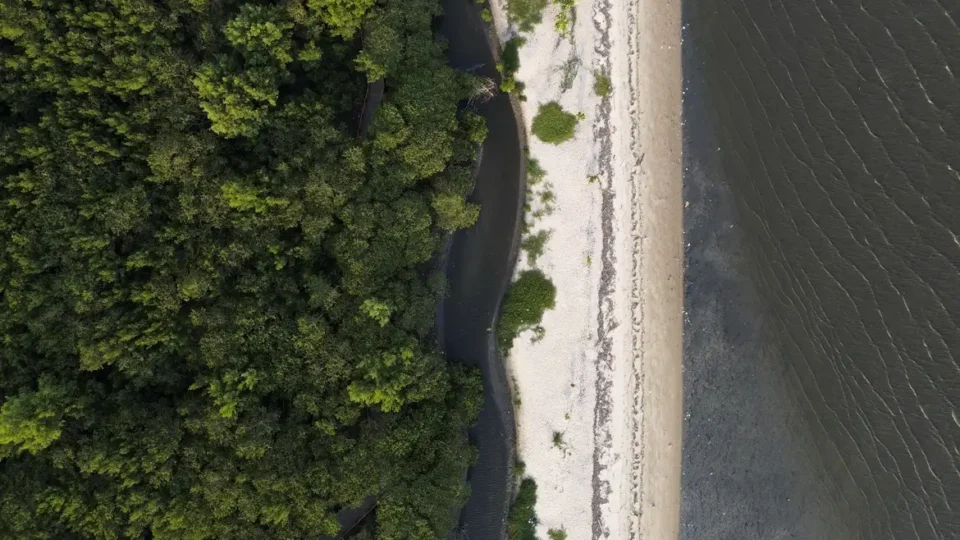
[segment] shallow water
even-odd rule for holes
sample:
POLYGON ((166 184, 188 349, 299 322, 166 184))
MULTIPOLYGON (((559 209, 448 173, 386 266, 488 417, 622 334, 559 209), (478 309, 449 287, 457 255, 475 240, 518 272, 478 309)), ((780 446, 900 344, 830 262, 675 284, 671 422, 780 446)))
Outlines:
MULTIPOLYGON (((484 116, 489 130, 475 178, 476 186, 469 200, 482 206, 477 224, 455 234, 447 262, 450 295, 443 303, 438 322, 447 359, 478 367, 482 373, 484 385, 484 404, 477 423, 469 432, 470 441, 478 451, 478 460, 470 470, 468 479, 472 493, 460 517, 458 532, 473 540, 498 539, 503 537, 513 480, 512 461, 515 441, 513 412, 503 363, 494 347, 492 329, 502 296, 511 278, 516 257, 524 190, 522 152, 517 124, 508 96, 501 94, 477 107, 477 111, 484 116)), ((480 7, 471 0, 443 0, 444 15, 440 30, 449 42, 448 56, 454 68, 499 80, 480 14, 480 7)))
POLYGON ((685 182, 688 254, 685 354, 685 434, 682 519, 683 538, 799 538, 930 539, 960 537, 960 369, 956 359, 960 346, 960 139, 960 2, 928 0, 890 1, 688 0, 685 4, 685 182))

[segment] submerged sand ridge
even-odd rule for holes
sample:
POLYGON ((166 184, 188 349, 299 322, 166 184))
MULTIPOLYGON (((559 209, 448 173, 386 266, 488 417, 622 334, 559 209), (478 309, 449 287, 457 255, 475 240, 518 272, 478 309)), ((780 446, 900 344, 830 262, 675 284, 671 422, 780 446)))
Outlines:
MULTIPOLYGON (((554 146, 529 137, 530 154, 546 171, 545 185, 535 188, 528 217, 532 232, 550 231, 546 250, 536 263, 557 285, 557 306, 543 317, 544 337, 536 342, 529 331, 515 340, 508 367, 514 381, 519 458, 538 485, 539 536, 546 537, 547 529, 563 529, 570 538, 674 538, 678 537, 681 432, 682 256, 680 2, 589 0, 576 4, 577 16, 570 37, 559 37, 553 25, 558 7, 551 5, 520 51, 521 68, 516 78, 526 84, 523 112, 528 130, 540 104, 557 100, 567 111, 584 113, 573 140, 554 146), (610 76, 612 93, 600 98, 594 91, 594 71, 610 76), (554 209, 535 220, 530 217, 547 205, 554 209), (551 193, 549 205, 537 194, 551 193)), ((513 35, 501 4, 494 4, 494 15, 502 41, 513 35)), ((524 256, 518 270, 533 266, 524 256)))

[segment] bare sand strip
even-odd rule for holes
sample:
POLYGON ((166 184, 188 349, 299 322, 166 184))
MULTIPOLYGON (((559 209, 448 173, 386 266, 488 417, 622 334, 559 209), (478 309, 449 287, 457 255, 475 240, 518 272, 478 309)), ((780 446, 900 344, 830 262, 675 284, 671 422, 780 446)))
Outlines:
MULTIPOLYGON (((538 482, 539 537, 545 538, 548 529, 564 529, 572 539, 669 539, 678 537, 681 433, 682 261, 680 0, 579 0, 572 38, 559 38, 553 26, 558 7, 551 5, 520 51, 521 68, 516 78, 526 84, 523 114, 528 130, 540 104, 556 100, 568 111, 585 113, 574 139, 556 147, 529 137, 530 153, 547 172, 546 184, 535 187, 528 216, 551 205, 553 210, 532 222, 532 232, 550 231, 546 252, 536 263, 558 286, 557 307, 544 316, 545 337, 535 342, 529 332, 517 338, 508 364, 517 401, 518 447, 526 472, 538 482), (593 90, 595 71, 610 76, 613 92, 602 99, 593 90)), ((500 1, 492 9, 502 42, 513 36, 500 1)), ((518 272, 533 265, 522 255, 518 272)))
POLYGON ((634 4, 637 32, 634 37, 631 83, 633 87, 633 153, 636 159, 633 177, 634 201, 634 283, 632 299, 634 366, 634 449, 632 485, 635 499, 631 506, 641 509, 638 523, 632 523, 630 538, 666 539, 679 537, 680 474, 682 421, 682 331, 683 287, 682 160, 681 106, 682 98, 681 43, 681 12, 679 0, 641 0, 634 4))

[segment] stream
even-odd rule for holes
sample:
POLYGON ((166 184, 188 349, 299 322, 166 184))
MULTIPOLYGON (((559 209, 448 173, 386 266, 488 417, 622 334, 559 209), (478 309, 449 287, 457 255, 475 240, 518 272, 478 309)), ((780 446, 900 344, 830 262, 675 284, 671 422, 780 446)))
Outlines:
MULTIPOLYGON (((481 205, 480 217, 474 227, 456 232, 449 253, 446 270, 451 292, 438 312, 438 332, 448 359, 479 368, 483 376, 484 404, 477 423, 469 432, 470 443, 478 449, 478 461, 467 474, 472 493, 460 516, 459 533, 471 540, 498 540, 504 537, 512 483, 511 465, 515 442, 513 408, 504 364, 496 348, 493 330, 502 297, 511 279, 519 245, 524 191, 524 162, 517 120, 507 94, 499 94, 476 108, 486 121, 489 133, 484 144, 470 201, 481 205)), ((444 0, 440 32, 449 42, 448 56, 451 67, 500 81, 495 60, 480 13, 481 7, 470 0, 444 0)))

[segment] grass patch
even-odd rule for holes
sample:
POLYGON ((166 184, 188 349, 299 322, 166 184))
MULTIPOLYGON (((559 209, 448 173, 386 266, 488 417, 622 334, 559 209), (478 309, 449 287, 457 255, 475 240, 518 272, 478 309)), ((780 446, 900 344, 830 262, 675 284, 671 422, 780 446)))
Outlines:
POLYGON ((507 5, 507 11, 508 17, 512 22, 516 23, 520 30, 525 32, 533 30, 534 26, 542 21, 542 12, 547 3, 547 0, 508 0, 507 5))
POLYGON ((570 90, 574 84, 580 64, 580 60, 578 56, 572 55, 561 67, 561 89, 564 91, 570 90))
POLYGON ((536 482, 532 479, 526 478, 521 481, 518 494, 509 512, 507 527, 507 539, 512 540, 536 540, 536 526, 538 522, 535 514, 536 494, 536 482))
POLYGON ((541 105, 533 121, 532 128, 532 133, 544 142, 551 144, 559 144, 573 138, 576 125, 579 120, 578 116, 563 110, 558 102, 550 102, 541 105))
POLYGON ((527 270, 521 272, 520 276, 510 287, 504 299, 497 328, 499 345, 502 351, 509 351, 514 339, 524 330, 539 325, 546 310, 551 309, 555 306, 556 292, 556 287, 541 270, 527 270))
POLYGON ((535 266, 538 258, 544 253, 546 244, 550 235, 549 231, 544 230, 523 239, 521 243, 521 247, 526 253, 529 261, 531 265, 535 266))
POLYGON ((612 84, 610 78, 601 71, 598 70, 594 72, 594 91, 597 96, 602 97, 608 96, 612 90, 612 84))
POLYGON ((541 182, 546 176, 546 172, 540 165, 536 159, 532 158, 528 160, 527 173, 530 185, 535 185, 541 182))
POLYGON ((548 529, 548 537, 552 540, 567 540, 567 534, 564 529, 548 529))

